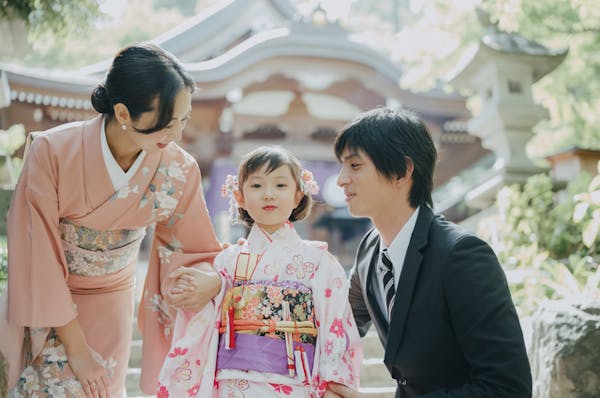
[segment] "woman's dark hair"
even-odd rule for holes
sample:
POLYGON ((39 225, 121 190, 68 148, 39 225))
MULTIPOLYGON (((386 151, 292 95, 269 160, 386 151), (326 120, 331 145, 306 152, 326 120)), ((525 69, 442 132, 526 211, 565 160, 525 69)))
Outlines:
POLYGON ((144 43, 122 48, 114 59, 103 84, 99 84, 91 95, 91 101, 94 109, 110 118, 114 117, 114 104, 121 103, 125 105, 134 121, 138 119, 141 114, 155 109, 155 100, 158 105, 157 120, 153 127, 141 130, 136 129, 139 133, 149 134, 163 129, 171 122, 173 115, 174 102, 177 95, 183 87, 187 87, 192 93, 195 89, 195 83, 172 54, 151 43, 144 43))
POLYGON ((335 154, 340 162, 344 150, 355 151, 361 150, 370 158, 379 174, 390 180, 403 177, 407 170, 408 161, 413 163, 412 179, 413 183, 409 196, 410 206, 414 208, 422 204, 434 207, 431 195, 433 188, 433 174, 437 156, 437 152, 429 131, 423 122, 414 114, 404 109, 398 110, 387 108, 375 108, 358 116, 346 125, 338 134, 334 146, 335 154))
MULTIPOLYGON (((303 167, 297 158, 287 150, 278 146, 264 146, 256 149, 245 155, 241 161, 238 171, 238 182, 240 191, 243 195, 242 187, 252 173, 256 172, 265 165, 267 165, 266 173, 269 173, 284 165, 288 166, 296 183, 297 190, 303 191, 302 179, 303 167)), ((312 197, 309 193, 303 192, 304 194, 298 205, 292 212, 288 221, 300 221, 306 218, 310 213, 313 203, 312 197)), ((238 208, 238 218, 249 227, 253 225, 254 221, 245 209, 238 208)))

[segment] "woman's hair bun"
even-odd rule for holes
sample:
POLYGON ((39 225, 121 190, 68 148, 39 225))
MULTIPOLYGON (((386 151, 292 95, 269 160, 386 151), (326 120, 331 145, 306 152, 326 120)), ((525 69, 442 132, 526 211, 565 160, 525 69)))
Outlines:
POLYGON ((93 108, 97 111, 102 114, 112 114, 113 112, 112 105, 105 87, 100 83, 94 90, 91 95, 91 101, 93 108))

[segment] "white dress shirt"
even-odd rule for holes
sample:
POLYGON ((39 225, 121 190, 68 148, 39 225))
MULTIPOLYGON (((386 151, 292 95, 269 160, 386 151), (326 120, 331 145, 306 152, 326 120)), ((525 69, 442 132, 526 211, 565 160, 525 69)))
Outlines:
POLYGON ((379 265, 381 261, 381 252, 385 249, 387 249, 389 257, 393 264, 394 284, 396 292, 398 284, 409 244, 415 227, 419 211, 419 207, 417 207, 411 216, 394 238, 389 246, 384 243, 380 235, 380 250, 376 268, 376 272, 379 290, 378 303, 388 322, 390 321, 385 304, 386 300, 384 290, 383 277, 384 273, 379 265))

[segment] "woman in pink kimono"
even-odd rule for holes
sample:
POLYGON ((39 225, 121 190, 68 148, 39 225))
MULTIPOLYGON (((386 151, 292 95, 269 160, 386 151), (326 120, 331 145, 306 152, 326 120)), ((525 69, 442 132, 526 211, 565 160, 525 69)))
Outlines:
POLYGON ((4 326, 0 343, 11 364, 10 395, 16 397, 123 397, 132 332, 134 272, 139 248, 147 226, 155 224, 154 239, 138 320, 144 336, 142 387, 147 392, 155 391, 158 372, 170 345, 175 307, 198 310, 220 290, 220 277, 209 265, 220 250, 204 202, 199 169, 194 159, 175 144, 190 116, 194 83, 172 56, 154 45, 144 44, 125 48, 118 53, 105 80, 92 94, 92 104, 101 115, 89 121, 66 124, 36 135, 30 146, 13 198, 8 220, 8 323, 4 326))
POLYGON ((233 193, 239 208, 239 218, 251 227, 247 240, 223 251, 215 260, 215 268, 222 273, 223 288, 215 300, 198 313, 183 310, 178 312, 172 346, 161 370, 157 394, 158 398, 175 397, 286 397, 295 398, 322 397, 331 381, 357 388, 362 352, 361 343, 347 299, 348 287, 344 270, 328 251, 325 243, 301 240, 290 222, 306 218, 312 204, 311 196, 318 188, 310 173, 302 170, 298 160, 280 147, 262 147, 250 153, 243 159, 239 169, 239 187, 236 179, 230 175, 223 191, 233 193))

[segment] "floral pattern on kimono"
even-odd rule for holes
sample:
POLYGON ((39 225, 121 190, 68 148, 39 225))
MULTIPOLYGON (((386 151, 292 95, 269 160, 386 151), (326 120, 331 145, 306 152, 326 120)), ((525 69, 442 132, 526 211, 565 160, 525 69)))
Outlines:
MULTIPOLYGON (((120 271, 135 261, 141 240, 146 232, 143 228, 132 230, 98 231, 78 225, 66 219, 60 219, 59 227, 69 271, 73 275, 90 276, 103 276, 120 271)), ((63 397, 84 398, 85 393, 81 383, 76 379, 68 365, 68 360, 65 349, 54 328, 25 328, 25 367, 16 385, 9 393, 10 398, 33 397, 63 397), (35 346, 41 344, 43 340, 43 344, 39 353, 35 346)), ((97 352, 93 352, 96 360, 105 366, 109 379, 113 377, 118 362, 114 357, 104 358, 97 352)))
MULTIPOLYGON (((314 310, 312 296, 312 291, 300 283, 293 281, 252 280, 247 282, 235 282, 233 287, 227 290, 223 302, 221 317, 221 328, 225 323, 229 305, 234 309, 235 319, 252 321, 259 320, 284 321, 284 301, 290 305, 290 320, 298 322, 309 321, 314 324, 314 310)), ((274 331, 240 331, 240 333, 247 333, 281 339, 285 339, 285 333, 276 330, 274 331)), ((294 335, 298 342, 315 344, 316 337, 308 334, 298 333, 294 335)))
MULTIPOLYGON (((223 289, 213 303, 197 313, 178 311, 172 346, 161 371, 157 393, 159 397, 281 397, 322 397, 329 382, 338 382, 358 389, 359 373, 362 356, 362 346, 347 298, 348 284, 344 270, 327 250, 326 243, 301 240, 290 222, 270 236, 257 226, 253 227, 246 242, 227 248, 215 260, 215 266, 222 274, 223 289), (316 339, 314 361, 309 382, 284 374, 222 368, 217 370, 217 356, 220 338, 222 306, 227 305, 228 295, 235 283, 235 266, 239 253, 253 253, 261 256, 250 281, 245 284, 245 289, 252 289, 253 284, 264 284, 268 281, 279 283, 298 283, 306 286, 312 293, 314 322, 318 332, 316 339)), ((251 316, 268 316, 269 308, 268 303, 276 304, 280 299, 281 290, 273 289, 272 296, 249 310, 254 312, 251 316)))
MULTIPOLYGON (((42 352, 52 352, 61 342, 51 334, 52 326, 64 325, 77 317, 90 346, 103 356, 103 362, 115 372, 110 384, 111 395, 120 396, 124 390, 133 317, 133 281, 139 243, 146 227, 155 223, 154 234, 144 289, 138 315, 138 325, 143 333, 141 388, 146 393, 154 392, 160 367, 169 349, 175 310, 166 302, 164 293, 175 283, 168 275, 179 266, 193 267, 202 262, 211 262, 222 249, 216 239, 203 196, 200 171, 195 159, 172 142, 163 150, 146 154, 136 173, 132 175, 127 185, 116 191, 105 168, 101 145, 101 128, 104 119, 100 116, 88 121, 65 124, 37 135, 31 145, 15 190, 8 218, 9 238, 9 284, 7 305, 9 322, 0 326, 0 348, 10 362, 9 387, 15 386, 27 366, 40 365, 40 371, 53 375, 38 359, 42 352), (21 352, 31 344, 31 363, 23 363, 21 352), (31 333, 28 339, 23 338, 27 327, 31 333)), ((28 385, 36 384, 27 376, 28 385)))

